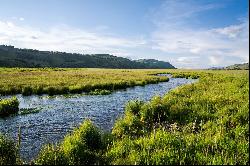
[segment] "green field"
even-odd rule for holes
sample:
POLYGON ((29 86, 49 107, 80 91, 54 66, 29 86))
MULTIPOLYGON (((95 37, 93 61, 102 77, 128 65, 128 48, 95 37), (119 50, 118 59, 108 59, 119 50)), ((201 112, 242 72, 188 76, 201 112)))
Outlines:
POLYGON ((158 69, 138 69, 134 70, 130 69, 97 69, 83 68, 79 69, 75 68, 68 69, 62 68, 0 68, 0 94, 4 95, 17 94, 22 93, 23 95, 40 94, 46 94, 53 95, 57 94, 78 93, 94 91, 96 89, 104 89, 109 90, 122 89, 127 87, 131 87, 137 85, 143 85, 151 83, 156 83, 169 80, 165 77, 159 77, 152 74, 163 73, 165 70, 158 69))
MULTIPOLYGON (((5 88, 29 86, 33 88, 37 84, 42 85, 59 87, 61 82, 59 78, 64 78, 63 85, 70 87, 73 82, 82 86, 87 84, 83 80, 88 81, 89 84, 97 83, 113 83, 116 81, 141 81, 158 79, 160 78, 148 74, 153 74, 165 72, 172 73, 174 77, 189 77, 194 78, 199 77, 199 81, 193 84, 181 86, 171 91, 161 98, 157 96, 153 98, 150 102, 132 101, 127 104, 124 116, 117 120, 111 133, 103 133, 89 121, 85 121, 80 127, 75 129, 73 133, 68 134, 60 144, 56 145, 46 145, 41 151, 39 155, 34 161, 35 164, 145 164, 156 164, 175 165, 179 164, 220 165, 224 164, 237 165, 235 164, 245 165, 249 164, 249 71, 230 71, 222 70, 218 71, 204 70, 112 70, 90 69, 68 69, 65 71, 56 71, 49 69, 38 71, 35 69, 24 69, 22 78, 22 69, 18 69, 14 73, 12 69, 5 69, 1 68, 1 88, 4 84, 5 88), (88 77, 81 77, 82 73, 87 73, 88 77), (68 75, 68 77, 61 77, 61 75, 68 75), (82 78, 79 84, 79 78, 82 78), (48 73, 43 75, 40 73, 48 73), (56 78, 51 80, 48 78, 56 78)), ((12 164, 21 163, 19 158, 13 159, 16 155, 16 151, 12 143, 9 143, 5 137, 0 135, 0 164, 12 164), (4 149, 8 151, 9 146, 9 153, 1 153, 4 149), (6 147, 6 141, 10 145, 6 147)))

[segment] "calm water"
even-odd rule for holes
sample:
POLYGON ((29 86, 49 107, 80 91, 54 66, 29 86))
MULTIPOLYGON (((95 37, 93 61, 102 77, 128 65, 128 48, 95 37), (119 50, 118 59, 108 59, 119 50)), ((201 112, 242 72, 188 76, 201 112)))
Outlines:
POLYGON ((23 115, 21 115, 0 119, 0 132, 7 134, 12 138, 17 139, 18 128, 21 127, 21 157, 25 160, 30 160, 37 155, 43 144, 50 143, 56 143, 63 139, 66 134, 70 132, 73 128, 77 126, 87 118, 91 119, 95 124, 103 130, 110 131, 116 119, 123 114, 125 104, 130 100, 138 99, 145 101, 149 101, 153 96, 158 95, 163 96, 165 93, 174 88, 181 85, 195 82, 196 80, 181 78, 170 78, 169 82, 165 82, 157 84, 151 84, 143 87, 137 86, 133 88, 128 88, 125 90, 120 90, 108 95, 101 96, 81 95, 77 94, 70 97, 65 97, 61 95, 58 95, 51 98, 46 95, 40 96, 34 95, 25 97, 21 95, 17 95, 17 97, 20 102, 20 108, 37 108, 41 109, 38 113, 23 115))

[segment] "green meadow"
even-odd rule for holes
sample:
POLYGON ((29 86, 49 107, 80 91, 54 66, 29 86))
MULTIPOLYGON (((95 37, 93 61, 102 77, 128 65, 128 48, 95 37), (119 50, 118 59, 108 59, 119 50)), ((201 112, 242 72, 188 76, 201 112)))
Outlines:
MULTIPOLYGON (((90 92, 95 89, 110 90, 118 89, 136 85, 142 85, 168 80, 154 75, 158 73, 171 73, 173 77, 192 78, 200 79, 195 83, 181 86, 172 90, 162 97, 156 96, 152 98, 150 102, 134 101, 128 102, 124 111, 124 116, 116 121, 112 130, 110 133, 106 133, 97 128, 90 120, 86 120, 77 128, 73 132, 68 134, 61 142, 56 145, 49 144, 44 146, 37 157, 29 164, 59 165, 63 164, 76 165, 81 164, 106 165, 142 165, 146 164, 167 165, 185 165, 189 164, 208 165, 222 165, 226 164, 235 165, 249 165, 249 72, 241 70, 221 70, 217 71, 211 70, 147 70, 81 69, 16 69, 0 68, 0 79, 1 94, 12 94, 23 93, 29 91, 26 95, 37 94, 38 87, 42 88, 41 93, 51 94, 48 89, 54 88, 53 94, 63 93, 59 89, 63 87, 67 89, 66 93, 81 92, 90 92)), ((12 139, 0 134, 0 164, 23 164, 22 160, 19 156, 18 151, 18 147, 12 139)))
POLYGON ((47 94, 52 95, 61 94, 76 93, 89 92, 97 90, 108 90, 110 91, 118 89, 123 89, 127 87, 132 87, 138 85, 145 85, 151 83, 156 83, 164 81, 168 81, 166 77, 159 77, 154 75, 165 71, 160 69, 106 69, 76 68, 0 68, 0 94, 3 95, 24 94, 22 95, 43 94, 47 94))

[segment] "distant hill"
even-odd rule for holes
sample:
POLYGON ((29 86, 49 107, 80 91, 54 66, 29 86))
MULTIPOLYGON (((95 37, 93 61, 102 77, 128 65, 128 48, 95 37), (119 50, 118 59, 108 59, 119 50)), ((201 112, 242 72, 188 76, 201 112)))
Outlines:
POLYGON ((225 68, 223 67, 212 67, 208 68, 208 70, 223 70, 225 68))
POLYGON ((109 54, 83 54, 71 53, 52 51, 42 51, 31 49, 20 49, 13 46, 0 45, 0 67, 50 67, 73 68, 116 68, 139 69, 147 69, 151 68, 158 69, 165 69, 169 68, 174 69, 175 67, 168 62, 160 61, 152 59, 131 60, 126 58, 114 56, 109 54))
POLYGON ((148 67, 149 68, 176 68, 170 64, 170 63, 162 61, 160 61, 153 59, 138 59, 140 60, 135 60, 135 62, 142 64, 148 67))
POLYGON ((244 63, 242 64, 236 64, 225 67, 225 69, 230 70, 249 70, 249 63, 244 63))
POLYGON ((225 67, 211 67, 207 69, 209 70, 249 70, 249 63, 245 63, 241 64, 236 64, 225 67))

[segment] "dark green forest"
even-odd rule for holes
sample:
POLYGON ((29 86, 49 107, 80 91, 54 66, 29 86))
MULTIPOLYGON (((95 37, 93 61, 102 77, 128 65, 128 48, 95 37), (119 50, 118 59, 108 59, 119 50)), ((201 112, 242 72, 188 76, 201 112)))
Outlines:
POLYGON ((114 56, 109 54, 86 54, 70 53, 54 51, 42 51, 31 49, 23 49, 15 48, 14 46, 0 45, 0 67, 49 67, 72 68, 113 68, 136 69, 164 69, 168 68, 171 69, 175 67, 168 62, 160 61, 152 59, 148 59, 132 60, 126 58, 114 56))

